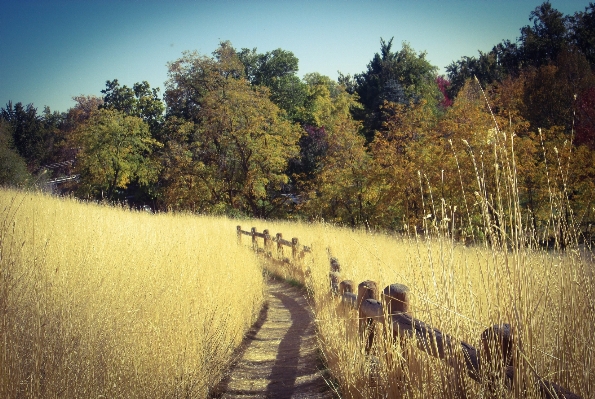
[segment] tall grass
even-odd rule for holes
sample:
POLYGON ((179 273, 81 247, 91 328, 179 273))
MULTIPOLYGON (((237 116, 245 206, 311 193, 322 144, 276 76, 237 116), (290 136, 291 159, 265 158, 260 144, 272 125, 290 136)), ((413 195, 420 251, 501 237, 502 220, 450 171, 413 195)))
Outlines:
MULTIPOLYGON (((455 213, 442 198, 433 198, 420 173, 420 188, 427 199, 422 235, 414 228, 405 236, 342 228, 327 224, 250 221, 251 226, 296 238, 314 249, 299 272, 278 265, 274 273, 303 280, 311 294, 322 354, 344 398, 395 397, 422 398, 491 397, 540 397, 535 381, 538 374, 586 398, 595 396, 595 365, 592 361, 595 338, 595 304, 593 265, 577 232, 565 190, 563 162, 548 158, 551 215, 545 231, 536 232, 519 200, 513 138, 496 129, 493 142, 493 165, 476 160, 477 186, 461 188, 467 193, 473 193, 477 215, 455 213), (494 376, 496 365, 485 366, 482 384, 467 377, 462 352, 449 353, 445 361, 428 357, 410 338, 403 345, 378 332, 374 345, 368 354, 359 335, 357 314, 346 311, 329 293, 329 256, 340 259, 343 279, 376 281, 380 289, 392 283, 406 284, 411 290, 411 314, 454 337, 480 349, 480 334, 494 324, 511 323, 516 346, 513 353, 515 377, 511 387, 494 376), (465 222, 482 220, 481 239, 469 248, 454 239, 457 229, 476 229, 465 222), (539 247, 545 236, 554 236, 554 248, 539 247)), ((5 191, 0 196, 3 213, 0 231, 1 390, 0 396, 33 397, 123 396, 128 397, 204 397, 221 375, 221 371, 262 301, 262 277, 251 253, 231 243, 236 223, 221 219, 142 214, 5 191)))
POLYGON ((562 161, 549 166, 551 213, 546 232, 535 232, 519 201, 513 137, 496 129, 493 147, 495 163, 487 167, 480 159, 476 163, 477 187, 464 187, 467 192, 475 192, 477 215, 455 214, 441 198, 430 198, 430 188, 420 187, 428 196, 426 214, 434 215, 424 221, 423 235, 414 230, 407 236, 394 236, 362 230, 357 231, 321 224, 266 223, 271 232, 283 232, 284 237, 299 237, 304 244, 314 246, 313 255, 306 264, 318 328, 320 345, 329 369, 340 385, 343 396, 351 398, 387 397, 427 398, 484 397, 540 397, 537 375, 559 384, 586 398, 595 396, 595 365, 592 361, 595 338, 595 299, 592 257, 576 232, 563 181, 553 181, 559 176, 564 176, 562 161), (494 378, 498 364, 484 366, 482 384, 472 380, 466 375, 463 354, 459 351, 447 355, 446 361, 435 359, 417 349, 414 340, 408 340, 404 346, 379 333, 370 353, 366 353, 358 328, 357 314, 344 311, 340 304, 329 295, 329 255, 337 256, 342 265, 342 277, 358 283, 365 280, 377 281, 380 290, 392 283, 406 284, 411 290, 411 314, 454 337, 481 348, 480 334, 494 324, 510 323, 516 344, 513 353, 515 376, 511 387, 502 379, 494 378), (469 248, 454 240, 458 228, 466 229, 465 220, 482 220, 481 239, 469 248), (543 234, 553 236, 554 248, 540 247, 543 234), (494 192, 484 179, 488 174, 496 181, 494 192), (433 203, 437 203, 441 209, 433 209, 433 203))
POLYGON ((99 398, 103 397, 142 398, 154 397, 173 398, 207 397, 209 391, 220 379, 233 351, 257 316, 263 300, 263 282, 261 268, 249 251, 236 245, 233 231, 234 223, 224 219, 178 215, 153 215, 2 189, 0 193, 0 354, 0 398, 99 398))

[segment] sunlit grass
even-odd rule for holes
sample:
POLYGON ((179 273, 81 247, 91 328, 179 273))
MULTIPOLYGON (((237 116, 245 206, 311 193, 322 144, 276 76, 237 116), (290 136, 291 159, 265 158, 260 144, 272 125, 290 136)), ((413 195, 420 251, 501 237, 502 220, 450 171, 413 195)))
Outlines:
MULTIPOLYGON (((592 344, 595 340, 595 314, 592 270, 593 264, 572 244, 565 251, 540 248, 530 244, 523 246, 476 245, 468 247, 456 241, 438 227, 432 235, 400 237, 387 234, 341 228, 325 224, 253 222, 259 231, 267 227, 272 234, 282 232, 284 237, 298 237, 303 245, 311 245, 314 250, 303 267, 308 270, 306 281, 312 295, 321 348, 330 371, 339 383, 344 397, 453 397, 541 397, 535 383, 537 375, 559 384, 584 397, 591 397, 595 392, 595 367, 591 361, 593 354, 592 344), (466 374, 461 352, 453 353, 453 360, 444 361, 433 358, 415 348, 413 341, 403 347, 384 337, 379 329, 372 353, 367 355, 358 332, 357 312, 344 312, 337 300, 330 297, 329 273, 329 256, 338 257, 342 267, 342 279, 351 279, 356 284, 369 279, 377 282, 380 291, 391 283, 407 284, 411 291, 411 314, 457 339, 465 341, 480 349, 480 334, 493 324, 510 323, 519 342, 514 353, 516 374, 512 389, 508 389, 502 380, 496 386, 487 379, 480 384, 470 379, 466 374)), ((276 266, 277 274, 292 273, 276 266)))
MULTIPOLYGON (((536 374, 557 383, 586 398, 595 395, 592 343, 595 339, 595 296, 593 292, 593 265, 575 239, 567 241, 565 250, 540 248, 532 232, 524 229, 516 212, 514 195, 505 202, 513 206, 505 209, 492 202, 493 209, 512 220, 507 228, 487 223, 482 235, 493 239, 467 247, 453 238, 454 227, 435 219, 427 220, 423 233, 398 236, 386 233, 347 229, 323 223, 244 221, 168 214, 153 215, 4 190, 0 195, 2 214, 0 276, 1 343, 0 397, 204 397, 218 381, 233 351, 260 308, 263 296, 262 274, 245 235, 243 247, 235 245, 235 225, 283 234, 284 239, 298 238, 313 249, 298 271, 286 266, 269 266, 275 274, 304 283, 311 297, 322 355, 344 397, 366 398, 371 397, 540 397, 535 382, 536 374), (342 279, 377 281, 380 290, 392 283, 406 284, 411 290, 411 314, 458 339, 480 348, 480 333, 494 324, 511 323, 518 344, 514 352, 516 377, 510 390, 502 382, 487 378, 480 384, 467 377, 460 352, 449 355, 447 361, 432 358, 407 341, 402 346, 378 332, 373 349, 367 354, 358 331, 357 313, 345 311, 329 291, 329 257, 340 259, 342 279)), ((559 231, 556 218, 552 215, 552 231, 559 231)), ((572 226, 566 226, 565 237, 573 237, 572 226)), ((454 220, 468 220, 466 215, 454 216, 454 220)), ((286 247, 284 256, 291 257, 291 250, 286 247)), ((552 209, 564 205, 554 202, 552 209)))
POLYGON ((166 214, 154 215, 1 189, 0 194, 0 353, 0 397, 62 398, 67 397, 121 397, 125 398, 172 397, 204 397, 220 379, 233 351, 259 312, 263 299, 263 282, 261 269, 251 252, 236 245, 232 222, 225 219, 166 214))

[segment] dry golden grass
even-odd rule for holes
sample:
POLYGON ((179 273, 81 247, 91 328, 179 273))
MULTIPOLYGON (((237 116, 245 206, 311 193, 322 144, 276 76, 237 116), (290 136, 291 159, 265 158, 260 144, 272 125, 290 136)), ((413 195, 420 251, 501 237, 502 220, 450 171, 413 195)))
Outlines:
POLYGON ((426 209, 432 217, 424 220, 424 235, 411 234, 405 237, 351 230, 322 224, 266 223, 271 233, 282 232, 285 238, 298 237, 303 245, 312 245, 314 252, 305 266, 311 270, 305 282, 312 293, 322 352, 345 397, 363 398, 376 397, 444 398, 467 397, 541 397, 535 382, 537 375, 559 384, 584 398, 595 397, 595 371, 593 343, 595 339, 595 293, 592 252, 580 245, 566 188, 563 163, 559 160, 547 169, 551 214, 544 234, 556 237, 556 249, 539 248, 536 232, 531 230, 530 218, 520 204, 513 135, 508 135, 496 127, 492 140, 494 161, 490 167, 474 160, 477 187, 464 187, 466 192, 475 194, 475 214, 453 214, 448 218, 438 218, 448 207, 444 199, 437 198, 443 209, 426 209), (366 280, 377 281, 379 290, 393 283, 405 284, 411 289, 411 314, 459 340, 466 341, 479 349, 481 332, 495 324, 510 323, 516 344, 513 351, 515 376, 510 390, 502 379, 487 378, 497 365, 485 366, 483 384, 474 383, 466 374, 461 350, 447 356, 446 361, 437 360, 416 349, 412 339, 402 346, 378 334, 371 352, 367 355, 358 332, 357 313, 345 312, 329 294, 329 255, 337 257, 342 265, 342 278, 352 280, 356 284, 366 280), (462 245, 452 239, 457 228, 470 229, 465 220, 483 220, 483 228, 475 234, 488 238, 471 247, 462 245), (486 176, 494 176, 496 183, 488 182, 486 176))
MULTIPOLYGON (((275 266, 272 271, 290 278, 303 280, 311 293, 322 354, 344 397, 362 398, 377 397, 441 398, 470 397, 540 397, 534 375, 545 377, 586 398, 595 396, 595 365, 592 361, 595 338, 595 299, 592 262, 582 256, 571 226, 555 218, 565 206, 563 193, 553 193, 551 231, 565 230, 564 237, 571 237, 565 250, 538 249, 531 231, 523 229, 515 186, 514 164, 502 179, 501 197, 489 205, 500 215, 498 227, 486 218, 484 234, 494 243, 467 247, 451 239, 439 220, 427 219, 426 235, 402 237, 346 229, 326 224, 250 221, 243 222, 245 231, 252 227, 283 233, 284 238, 296 237, 314 249, 300 272, 275 266), (345 311, 329 294, 329 255, 339 258, 343 279, 376 281, 380 289, 392 283, 406 284, 411 290, 411 314, 456 338, 480 348, 480 333, 494 324, 511 323, 517 343, 514 350, 515 378, 511 391, 503 383, 486 377, 481 385, 466 376, 461 352, 449 353, 447 361, 435 359, 417 349, 411 339, 403 347, 380 335, 367 355, 358 332, 357 314, 345 311)), ((0 281, 1 348, 0 396, 45 397, 107 396, 112 397, 204 397, 220 376, 231 352, 259 309, 263 289, 260 269, 246 245, 238 248, 234 243, 235 222, 223 219, 141 214, 3 190, 0 195, 2 211, 0 281)), ((490 197, 480 193, 480 203, 490 197)))
POLYGON ((117 398, 177 398, 204 397, 219 380, 231 354, 259 312, 263 298, 263 280, 260 266, 250 251, 235 245, 234 222, 225 219, 177 215, 153 215, 8 190, 0 190, 0 374, 0 397, 45 398, 117 398))
MULTIPOLYGON (((595 317, 593 279, 589 271, 593 266, 574 249, 555 251, 525 247, 514 249, 483 246, 467 247, 453 241, 438 231, 431 237, 399 237, 340 228, 322 224, 277 223, 261 222, 255 225, 259 231, 267 227, 272 234, 282 232, 284 237, 298 237, 301 243, 314 247, 313 255, 305 263, 312 277, 305 282, 311 289, 322 351, 331 373, 338 382, 344 397, 409 397, 416 398, 439 397, 540 397, 535 382, 535 373, 586 397, 595 395, 595 366, 592 362, 595 337, 595 317), (370 356, 366 354, 358 333, 357 313, 344 311, 329 295, 329 254, 338 258, 342 266, 341 278, 353 280, 356 285, 363 280, 377 281, 380 290, 392 283, 406 284, 411 290, 411 314, 454 337, 480 348, 481 332, 495 324, 510 323, 522 343, 515 353, 517 373, 513 389, 508 391, 500 381, 496 387, 474 382, 466 375, 461 352, 455 353, 448 362, 435 359, 416 349, 414 342, 409 342, 405 349, 378 334, 370 356)), ((278 268, 275 273, 292 276, 291 272, 278 268)))

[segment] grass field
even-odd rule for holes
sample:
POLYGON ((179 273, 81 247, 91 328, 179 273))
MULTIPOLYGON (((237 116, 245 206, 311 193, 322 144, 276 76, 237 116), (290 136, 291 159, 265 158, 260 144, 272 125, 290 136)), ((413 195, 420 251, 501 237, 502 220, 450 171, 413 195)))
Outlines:
MULTIPOLYGON (((323 224, 266 223, 256 229, 268 228, 272 234, 282 232, 285 237, 299 237, 302 243, 314 247, 313 256, 305 263, 312 277, 304 282, 311 287, 322 352, 332 374, 338 382, 344 397, 444 397, 541 397, 535 383, 537 375, 559 384, 586 398, 595 395, 595 367, 592 363, 595 334, 595 308, 593 288, 593 263, 572 244, 566 251, 541 249, 532 245, 519 247, 480 245, 467 247, 438 232, 431 237, 413 235, 406 237, 340 228, 323 224), (367 280, 377 281, 379 290, 392 283, 406 284, 411 290, 411 314, 454 337, 480 348, 480 334, 493 324, 510 323, 518 345, 514 354, 516 376, 512 389, 506 389, 504 380, 479 384, 471 380, 464 371, 462 353, 455 353, 449 363, 458 363, 459 371, 417 349, 412 341, 404 348, 379 334, 372 352, 367 355, 358 332, 357 313, 345 313, 329 295, 329 259, 331 255, 338 258, 342 266, 342 279, 352 279, 356 283, 367 280)), ((277 273, 293 276, 290 271, 279 269, 277 273)))
POLYGON ((305 275, 316 317, 321 353, 343 396, 356 398, 379 397, 540 397, 534 382, 536 373, 587 398, 595 395, 595 367, 592 363, 595 319, 592 267, 572 246, 565 251, 540 249, 533 246, 464 246, 438 231, 430 237, 412 235, 405 237, 320 224, 232 220, 172 214, 147 214, 2 189, 0 196, 2 215, 0 234, 0 312, 1 397, 204 397, 219 380, 231 354, 260 309, 263 296, 262 270, 247 245, 235 245, 235 226, 268 228, 272 234, 282 231, 284 238, 299 237, 301 244, 312 245, 313 255, 305 259, 307 275, 279 269, 272 271, 295 279, 305 275), (380 289, 395 282, 410 286, 412 315, 478 348, 480 333, 493 324, 511 323, 519 344, 514 352, 516 375, 511 391, 501 381, 476 383, 464 374, 460 352, 452 355, 451 366, 416 349, 413 341, 402 347, 379 334, 371 353, 367 355, 358 334, 356 313, 345 313, 329 293, 329 258, 332 254, 340 260, 343 279, 376 281, 380 289))
POLYGON ((236 245, 233 230, 235 224, 225 219, 178 215, 156 215, 7 190, 0 190, 0 381, 0 398, 147 398, 151 397, 174 398, 205 397, 221 377, 233 351, 260 310, 263 299, 263 280, 260 266, 249 251, 236 245))

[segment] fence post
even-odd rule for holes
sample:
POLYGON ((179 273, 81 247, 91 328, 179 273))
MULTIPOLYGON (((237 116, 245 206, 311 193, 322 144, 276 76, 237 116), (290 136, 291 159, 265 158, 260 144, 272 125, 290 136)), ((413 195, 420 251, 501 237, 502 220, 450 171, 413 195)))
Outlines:
POLYGON ((358 285, 357 305, 359 320, 359 329, 360 333, 365 340, 367 337, 366 350, 370 349, 372 345, 374 337, 374 332, 373 319, 365 317, 365 315, 361 308, 363 302, 367 299, 372 299, 377 300, 377 285, 375 281, 367 280, 358 285))
POLYGON ((339 294, 341 298, 341 303, 351 308, 355 308, 357 301, 357 296, 354 292, 354 285, 352 280, 342 280, 339 285, 339 294))
POLYGON ((384 289, 382 294, 382 298, 387 311, 387 314, 390 315, 397 313, 407 313, 409 308, 409 288, 402 284, 391 284, 384 289))
POLYGON ((238 245, 241 245, 241 226, 238 225, 237 228, 237 241, 238 245))
MULTIPOLYGON (((395 335, 392 323, 392 315, 402 313, 408 313, 409 307, 409 288, 402 284, 395 283, 386 287, 381 294, 383 306, 386 312, 388 324, 385 329, 385 333, 390 334, 394 339, 395 335)), ((402 349, 404 349, 404 336, 400 335, 400 344, 402 349)))
POLYGON ((257 251, 258 246, 256 238, 256 228, 254 227, 251 228, 252 242, 253 250, 256 251, 257 251))
POLYGON ((484 353, 483 360, 484 360, 490 363, 496 361, 506 367, 507 366, 512 365, 512 352, 513 342, 511 324, 497 324, 485 330, 481 335, 481 339, 484 353))
POLYGON ((282 233, 278 233, 276 234, 277 242, 277 252, 278 258, 283 259, 283 246, 281 243, 282 237, 282 233))
POLYGON ((335 264, 339 265, 335 258, 331 258, 330 263, 330 270, 331 268, 329 275, 330 280, 331 290, 333 294, 337 294, 338 293, 340 277, 340 267, 335 267, 335 264))
POLYGON ((339 287, 340 291, 340 295, 342 295, 345 293, 353 293, 353 284, 352 280, 344 280, 340 282, 339 287))
POLYGON ((333 272, 339 272, 341 271, 341 267, 339 262, 336 258, 332 257, 330 260, 331 270, 333 272))
POLYGON ((298 246, 299 242, 298 238, 294 238, 296 237, 292 238, 292 256, 294 261, 296 261, 298 257, 298 246))
POLYGON ((265 253, 268 255, 271 251, 270 252, 271 243, 271 239, 268 228, 263 231, 264 237, 264 243, 265 253))
POLYGON ((513 341, 511 324, 497 324, 483 331, 481 335, 482 349, 482 354, 480 357, 480 368, 483 369, 483 373, 489 372, 489 384, 500 385, 497 381, 508 377, 512 382, 514 372, 513 365, 513 341))

